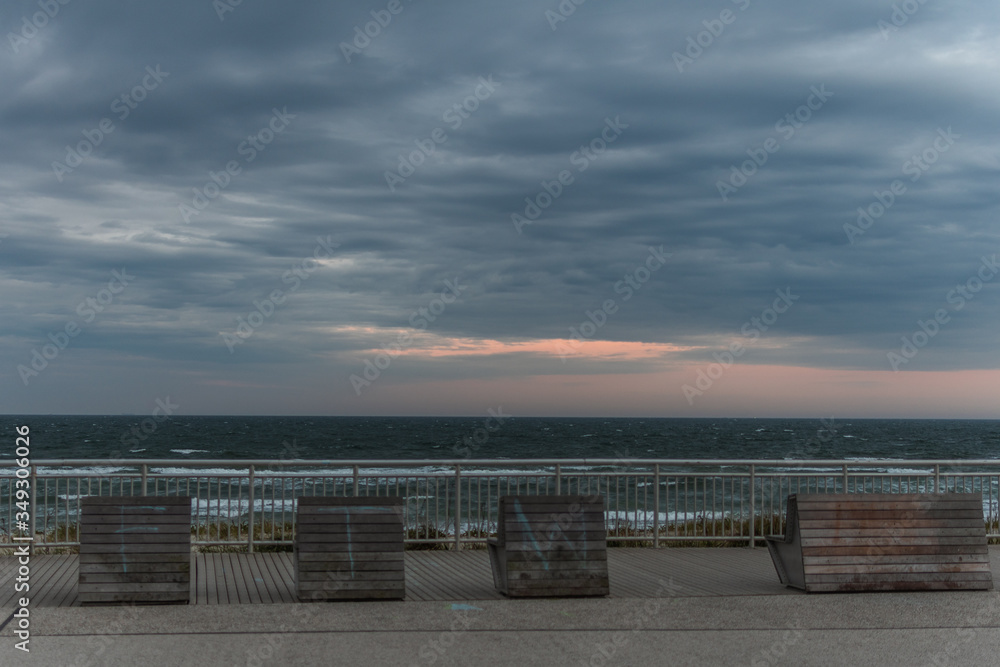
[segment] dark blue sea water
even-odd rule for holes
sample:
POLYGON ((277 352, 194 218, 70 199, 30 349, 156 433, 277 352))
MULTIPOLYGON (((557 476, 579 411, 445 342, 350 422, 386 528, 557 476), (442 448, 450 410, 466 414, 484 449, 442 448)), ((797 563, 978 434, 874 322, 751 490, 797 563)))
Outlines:
POLYGON ((0 458, 13 459, 16 425, 30 426, 32 459, 170 458, 175 459, 457 459, 470 457, 479 459, 600 458, 739 459, 831 458, 838 459, 1000 459, 1000 420, 847 420, 822 423, 819 419, 536 418, 510 417, 501 421, 478 418, 408 417, 287 417, 175 416, 158 423, 147 416, 7 416, 0 416, 0 458))

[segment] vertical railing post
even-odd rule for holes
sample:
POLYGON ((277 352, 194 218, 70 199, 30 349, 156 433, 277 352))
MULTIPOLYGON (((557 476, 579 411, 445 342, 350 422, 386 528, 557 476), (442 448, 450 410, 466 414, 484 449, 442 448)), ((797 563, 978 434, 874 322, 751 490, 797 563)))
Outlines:
POLYGON ((755 506, 756 502, 755 483, 755 465, 751 464, 749 468, 750 500, 749 498, 750 508, 749 543, 749 548, 755 548, 755 506))
POLYGON ((461 500, 462 496, 461 491, 461 465, 455 465, 455 517, 454 521, 455 531, 455 542, 454 547, 456 551, 461 549, 461 500))
POLYGON ((359 468, 356 464, 353 468, 353 496, 359 496, 359 468))
POLYGON ((848 469, 848 464, 844 463, 842 468, 843 472, 843 493, 848 493, 849 476, 848 469))
MULTIPOLYGON (((36 525, 37 501, 37 468, 33 463, 30 467, 30 483, 31 503, 29 515, 29 535, 30 539, 28 543, 29 555, 34 553, 36 525)), ((14 489, 15 485, 12 479, 10 488, 14 489)), ((12 504, 15 496, 11 496, 12 504)), ((13 535, 13 529, 9 532, 13 535)))
POLYGON ((561 465, 556 463, 555 470, 555 495, 561 495, 561 465))
POLYGON ((255 499, 255 469, 252 463, 249 467, 249 472, 248 476, 249 482, 249 491, 248 495, 249 499, 248 524, 248 553, 253 553, 254 549, 255 499))
POLYGON ((660 468, 659 464, 654 464, 654 507, 653 530, 654 534, 653 543, 654 548, 659 547, 659 514, 660 468))
POLYGON ((941 493, 940 480, 940 464, 935 464, 934 469, 934 487, 935 493, 941 493))
POLYGON ((144 496, 148 495, 147 492, 148 470, 148 464, 142 464, 141 469, 141 495, 144 496))

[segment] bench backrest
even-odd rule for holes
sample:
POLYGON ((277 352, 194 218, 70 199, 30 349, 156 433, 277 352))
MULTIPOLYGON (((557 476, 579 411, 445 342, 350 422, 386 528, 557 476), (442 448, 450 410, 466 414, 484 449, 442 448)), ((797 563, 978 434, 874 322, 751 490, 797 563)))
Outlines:
POLYGON ((79 594, 81 603, 106 602, 188 602, 190 594, 191 530, 191 497, 187 496, 92 497, 81 498, 80 537, 79 594))
POLYGON ((992 587, 981 494, 797 494, 790 496, 787 535, 800 540, 806 591, 873 590, 979 589, 992 587))
POLYGON ((506 583, 509 595, 544 594, 550 595, 606 595, 608 590, 606 534, 603 496, 562 495, 558 496, 504 496, 499 499, 497 545, 504 549, 506 583))
POLYGON ((405 594, 404 560, 403 499, 398 497, 302 497, 297 500, 295 550, 295 568, 297 591, 300 600, 373 599, 402 599, 405 594))

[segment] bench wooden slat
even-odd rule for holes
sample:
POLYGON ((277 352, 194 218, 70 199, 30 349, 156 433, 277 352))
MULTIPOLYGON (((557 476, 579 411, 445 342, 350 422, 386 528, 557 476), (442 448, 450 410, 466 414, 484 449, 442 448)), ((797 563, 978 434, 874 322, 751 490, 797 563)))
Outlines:
POLYGON ((176 593, 180 586, 189 586, 189 582, 185 583, 170 582, 164 583, 126 582, 114 582, 110 583, 88 583, 86 589, 85 594, 94 595, 98 593, 107 592, 125 595, 131 592, 140 593, 152 592, 163 593, 176 593))
POLYGON ((908 563, 882 563, 823 565, 805 565, 805 571, 816 575, 827 574, 870 573, 874 574, 926 572, 932 573, 939 572, 991 572, 990 562, 976 563, 908 563))
POLYGON ((859 511, 889 511, 896 512, 905 511, 938 510, 981 509, 981 499, 973 498, 964 493, 962 498, 950 498, 936 499, 932 498, 907 500, 903 501, 895 499, 887 500, 871 500, 866 498, 856 499, 827 499, 823 498, 799 499, 799 511, 836 510, 859 511))
POLYGON ((946 494, 940 493, 866 493, 844 494, 822 493, 800 493, 795 494, 799 502, 807 503, 814 502, 826 502, 832 500, 843 500, 857 502, 897 502, 904 496, 917 502, 932 500, 944 500, 944 502, 952 502, 977 498, 981 499, 981 495, 976 493, 950 493, 946 494))
POLYGON ((847 512, 835 510, 821 510, 805 512, 800 512, 800 518, 805 521, 840 520, 864 520, 917 521, 963 519, 974 519, 983 515, 981 506, 978 511, 965 509, 954 511, 945 509, 935 510, 922 510, 918 512, 899 512, 881 511, 847 512))
POLYGON ((300 541, 308 542, 369 541, 388 541, 403 540, 403 534, 396 529, 401 525, 399 521, 392 524, 363 525, 364 517, 358 517, 352 524, 311 524, 300 532, 300 541))
POLYGON ((300 574, 308 572, 320 572, 333 574, 341 571, 354 572, 366 571, 371 572, 400 572, 404 571, 403 561, 370 561, 360 562, 338 561, 309 561, 300 564, 299 570, 300 574))
MULTIPOLYGON (((190 553, 178 552, 176 553, 128 553, 127 564, 152 564, 172 562, 190 563, 190 553)), ((120 551, 116 553, 92 553, 82 552, 79 557, 80 564, 109 565, 120 565, 123 560, 120 551)))
POLYGON ((780 580, 785 584, 813 592, 876 590, 967 590, 992 588, 981 494, 794 494, 789 496, 785 538, 767 537, 767 544, 780 580))
POLYGON ((120 544, 97 544, 82 542, 79 549, 81 554, 134 554, 167 553, 190 554, 190 545, 172 543, 128 543, 124 542, 120 544))
POLYGON ((323 561, 367 562, 368 561, 403 561, 403 553, 401 550, 397 552, 350 552, 346 551, 340 552, 323 552, 319 551, 309 552, 300 551, 298 560, 301 564, 312 560, 323 561))
POLYGON ((346 570, 335 571, 327 570, 320 572, 299 572, 303 582, 314 581, 348 581, 361 583, 372 582, 380 582, 391 581, 402 582, 404 578, 404 570, 400 569, 395 571, 389 570, 374 571, 366 570, 363 574, 363 578, 359 578, 357 572, 353 572, 346 570))
MULTIPOLYGON (((799 531, 803 537, 814 537, 821 538, 833 535, 840 537, 880 537, 887 534, 895 534, 900 531, 896 526, 888 525, 883 528, 840 528, 835 530, 828 528, 817 528, 803 529, 799 531)), ((936 525, 935 527, 918 527, 907 530, 906 535, 912 537, 932 537, 937 536, 941 537, 950 535, 963 536, 970 534, 968 528, 956 528, 952 526, 945 528, 936 525)))
POLYGON ((591 562, 605 562, 607 558, 607 549, 598 548, 583 550, 563 548, 552 548, 544 552, 544 560, 536 549, 517 544, 517 549, 506 549, 508 563, 521 562, 591 562))
POLYGON ((902 573, 869 573, 823 573, 812 575, 811 580, 815 583, 836 583, 840 582, 853 583, 903 581, 927 582, 964 581, 972 581, 981 582, 988 581, 991 576, 987 573, 965 572, 924 572, 902 573))
MULTIPOLYGON (((934 554, 924 555, 908 554, 900 557, 911 563, 917 564, 922 563, 989 563, 990 561, 988 552, 973 554, 934 554)), ((858 564, 875 564, 889 561, 888 557, 883 555, 860 556, 856 555, 840 556, 804 556, 803 561, 805 566, 815 565, 858 564)))
POLYGON ((980 545, 984 542, 978 537, 971 537, 959 535, 913 535, 906 533, 895 535, 869 536, 856 536, 844 535, 829 537, 825 536, 821 537, 817 536, 808 537, 808 543, 814 547, 838 547, 842 546, 865 547, 904 546, 937 546, 960 545, 980 545))
POLYGON ((850 583, 846 582, 826 583, 813 583, 808 592, 886 592, 909 591, 945 591, 968 590, 982 590, 992 588, 984 582, 972 582, 950 581, 939 582, 913 581, 904 582, 896 581, 892 582, 872 582, 850 583))
POLYGON ((591 525, 586 527, 562 529, 556 524, 543 521, 533 524, 537 529, 531 530, 520 524, 515 530, 508 526, 506 530, 506 542, 521 542, 530 541, 534 539, 565 540, 591 539, 599 541, 602 536, 606 538, 607 530, 603 525, 595 526, 591 525))
POLYGON ((191 527, 191 515, 189 511, 170 514, 155 515, 146 513, 138 514, 91 514, 87 521, 94 530, 108 530, 121 524, 122 516, 127 516, 131 525, 142 525, 146 523, 154 523, 163 527, 186 526, 191 527))
POLYGON ((88 523, 88 537, 105 536, 126 537, 130 535, 150 534, 171 535, 190 533, 191 529, 190 516, 186 522, 180 521, 173 523, 160 523, 153 520, 139 524, 129 521, 129 526, 123 529, 120 520, 114 523, 102 524, 88 523))
POLYGON ((94 593, 79 592, 78 598, 81 604, 114 604, 118 603, 141 604, 170 604, 177 603, 178 593, 173 591, 160 592, 144 591, 131 591, 123 592, 102 591, 94 593))
POLYGON ((882 547, 802 547, 802 556, 900 556, 938 554, 966 554, 987 553, 986 547, 959 545, 940 545, 936 546, 882 547))
POLYGON ((876 529, 913 528, 944 526, 964 528, 977 528, 981 520, 975 517, 968 519, 957 518, 917 519, 894 519, 890 518, 880 519, 864 519, 842 520, 835 519, 815 520, 800 520, 799 527, 805 529, 871 528, 876 529))
POLYGON ((571 560, 555 561, 526 560, 524 561, 508 561, 507 566, 508 576, 512 576, 512 573, 547 572, 557 573, 562 572, 576 573, 589 572, 603 573, 606 568, 606 561, 601 560, 585 561, 577 561, 571 560))
POLYGON ((166 583, 190 583, 190 570, 181 570, 173 572, 166 572, 162 571, 137 573, 133 572, 99 573, 80 573, 79 578, 80 583, 97 584, 127 584, 121 587, 117 590, 128 590, 131 584, 166 583))

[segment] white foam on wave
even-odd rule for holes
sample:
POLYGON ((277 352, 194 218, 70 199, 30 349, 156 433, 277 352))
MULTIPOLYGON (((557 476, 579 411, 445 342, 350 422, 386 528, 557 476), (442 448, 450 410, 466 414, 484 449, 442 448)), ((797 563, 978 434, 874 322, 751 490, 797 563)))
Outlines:
POLYGON ((193 478, 214 475, 238 477, 246 477, 248 473, 248 468, 201 468, 179 467, 159 467, 149 469, 152 474, 175 476, 181 478, 193 478))
POLYGON ((37 470, 39 476, 55 477, 62 476, 73 477, 109 475, 126 473, 138 476, 138 472, 135 468, 103 466, 94 466, 90 467, 59 468, 39 467, 37 470))

